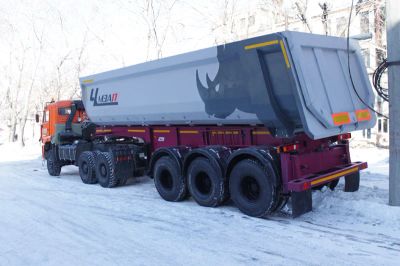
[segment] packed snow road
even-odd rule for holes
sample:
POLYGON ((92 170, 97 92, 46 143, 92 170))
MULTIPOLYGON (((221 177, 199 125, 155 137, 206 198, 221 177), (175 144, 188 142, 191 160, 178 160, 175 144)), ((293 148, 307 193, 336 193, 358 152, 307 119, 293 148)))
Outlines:
POLYGON ((81 183, 76 167, 65 167, 60 178, 50 177, 40 158, 40 147, 36 145, 21 150, 13 146, 2 145, 0 151, 0 265, 208 265, 212 264, 227 265, 248 264, 257 265, 322 265, 398 265, 400 256, 400 208, 387 206, 388 180, 388 151, 374 148, 357 148, 353 150, 353 160, 368 160, 370 168, 363 172, 360 191, 355 193, 343 193, 340 189, 344 184, 339 184, 338 190, 333 192, 327 190, 313 193, 314 211, 293 220, 283 212, 267 219, 258 219, 245 216, 229 203, 218 208, 206 208, 198 206, 193 200, 177 203, 165 202, 159 197, 151 179, 145 177, 130 181, 127 186, 110 189, 104 189, 97 185, 85 185, 81 183))

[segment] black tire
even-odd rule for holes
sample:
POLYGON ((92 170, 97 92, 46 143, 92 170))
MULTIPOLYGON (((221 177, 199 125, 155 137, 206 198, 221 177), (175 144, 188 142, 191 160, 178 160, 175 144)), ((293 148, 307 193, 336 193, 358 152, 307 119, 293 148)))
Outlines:
POLYGON ((154 180, 155 186, 157 190, 160 195, 164 200, 173 202, 182 201, 187 195, 187 189, 186 182, 185 178, 181 175, 181 171, 179 166, 174 160, 167 156, 163 156, 156 161, 154 168, 154 180))
POLYGON ((194 160, 190 164, 188 170, 188 187, 190 194, 197 203, 202 206, 209 207, 215 207, 221 204, 227 197, 227 190, 226 183, 223 177, 211 164, 209 160, 205 158, 201 157, 194 160))
POLYGON ((334 180, 328 183, 320 185, 317 186, 312 188, 312 190, 322 190, 325 186, 329 188, 331 191, 335 190, 335 189, 339 182, 339 179, 335 179, 337 180, 334 180))
POLYGON ((276 206, 272 211, 273 212, 278 212, 282 210, 287 203, 289 199, 289 197, 287 196, 281 196, 277 198, 279 199, 278 200, 276 206))
POLYGON ((333 191, 337 186, 339 182, 339 179, 335 179, 337 180, 334 180, 328 183, 328 185, 329 189, 333 191))
POLYGON ((96 161, 98 156, 98 155, 102 153, 101 151, 95 150, 97 151, 93 151, 93 154, 96 161))
POLYGON ((122 186, 126 185, 127 181, 128 181, 128 177, 124 176, 126 177, 123 177, 119 178, 118 182, 118 186, 122 186))
POLYGON ((50 149, 52 150, 49 150, 47 158, 47 168, 49 175, 54 176, 59 176, 61 172, 62 163, 57 157, 54 149, 50 149))
POLYGON ((279 201, 277 185, 277 177, 273 168, 270 164, 264 165, 255 160, 249 159, 245 159, 235 165, 231 173, 229 181, 230 194, 233 201, 240 210, 247 215, 255 217, 263 217, 274 211, 277 207, 279 201))
POLYGON ((82 182, 86 184, 93 184, 97 183, 96 172, 96 159, 94 153, 89 151, 84 151, 79 157, 78 162, 79 172, 82 182))
POLYGON ((96 176, 99 183, 102 187, 106 188, 110 188, 114 187, 118 184, 118 180, 116 176, 115 175, 113 159, 112 154, 111 154, 107 152, 97 153, 96 164, 96 176))

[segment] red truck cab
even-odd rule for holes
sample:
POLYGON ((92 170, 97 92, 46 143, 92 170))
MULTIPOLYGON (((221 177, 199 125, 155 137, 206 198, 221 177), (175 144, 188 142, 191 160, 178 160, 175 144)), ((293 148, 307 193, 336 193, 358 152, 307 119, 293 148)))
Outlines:
MULTIPOLYGON (((41 127, 41 135, 40 139, 42 143, 42 157, 45 158, 45 153, 49 148, 57 133, 57 125, 65 126, 65 125, 70 117, 72 110, 72 100, 63 100, 58 102, 53 101, 46 103, 43 112, 41 127)), ((80 123, 85 119, 86 115, 83 110, 77 110, 75 114, 72 119, 72 123, 80 123)))

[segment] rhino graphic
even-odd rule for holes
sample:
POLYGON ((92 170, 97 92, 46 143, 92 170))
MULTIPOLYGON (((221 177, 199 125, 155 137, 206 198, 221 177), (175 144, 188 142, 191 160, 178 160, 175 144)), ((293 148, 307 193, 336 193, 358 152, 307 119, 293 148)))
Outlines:
POLYGON ((237 109, 246 112, 250 112, 253 110, 249 110, 249 97, 246 85, 247 81, 243 71, 244 71, 239 61, 240 56, 235 48, 230 50, 225 46, 222 45, 217 47, 217 57, 219 64, 219 68, 215 77, 212 81, 207 72, 206 79, 207 86, 203 85, 200 80, 198 70, 196 70, 196 82, 198 91, 201 98, 205 104, 205 110, 208 115, 212 115, 218 118, 224 119, 233 113, 237 109))

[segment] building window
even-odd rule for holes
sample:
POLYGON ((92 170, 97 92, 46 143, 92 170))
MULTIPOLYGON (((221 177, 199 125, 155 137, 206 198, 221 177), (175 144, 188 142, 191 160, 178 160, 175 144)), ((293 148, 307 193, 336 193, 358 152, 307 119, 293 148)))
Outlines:
POLYGON ((347 18, 345 17, 341 17, 336 19, 337 29, 336 35, 340 37, 344 37, 346 36, 347 22, 347 18))
POLYGON ((363 33, 369 33, 370 29, 369 24, 369 12, 367 11, 360 13, 360 32, 363 33))
POLYGON ((240 19, 240 26, 243 30, 245 28, 246 24, 246 20, 247 19, 244 18, 240 19))
POLYGON ((250 16, 248 20, 249 20, 249 27, 255 25, 255 16, 253 15, 251 16, 250 16))
POLYGON ((366 49, 362 49, 362 51, 361 52, 364 58, 365 63, 366 67, 368 67, 369 69, 370 65, 370 51, 367 47, 366 49))
POLYGON ((381 133, 382 131, 382 120, 380 119, 378 119, 378 133, 381 133))
POLYGON ((383 131, 384 133, 388 133, 388 119, 384 118, 386 119, 383 119, 383 131))

